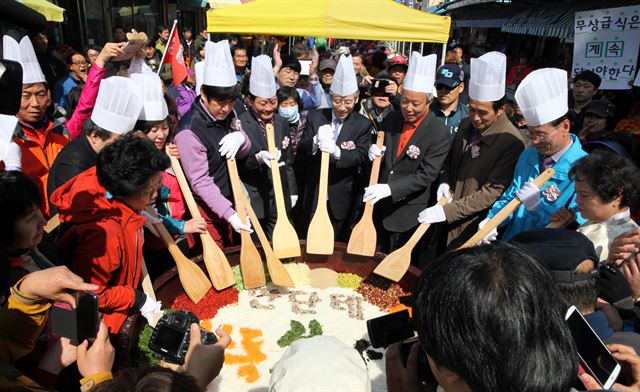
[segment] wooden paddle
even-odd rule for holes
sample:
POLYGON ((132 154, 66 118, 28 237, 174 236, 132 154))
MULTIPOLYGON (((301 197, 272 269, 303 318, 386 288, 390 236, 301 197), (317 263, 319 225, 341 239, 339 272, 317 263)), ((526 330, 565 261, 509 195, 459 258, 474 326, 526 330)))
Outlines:
POLYGON ((334 230, 329 215, 327 207, 328 177, 330 156, 328 152, 321 152, 321 163, 319 187, 316 210, 309 226, 307 235, 306 252, 310 254, 330 255, 333 254, 334 244, 334 230))
MULTIPOLYGON (((141 285, 144 292, 146 296, 156 300, 156 296, 146 265, 144 258, 142 261, 141 270, 142 275, 141 276, 142 280, 141 285)), ((159 319, 158 317, 154 317, 150 324, 150 325, 154 329, 159 319)))
MULTIPOLYGON (((516 197, 506 205, 495 215, 475 234, 466 242, 458 249, 476 246, 487 234, 497 227, 512 213, 520 206, 521 201, 516 197)), ((554 169, 550 167, 539 175, 533 182, 540 189, 555 173, 554 169)))
POLYGON ((58 227, 60 223, 59 218, 59 214, 55 214, 54 216, 49 219, 47 223, 44 227, 44 231, 48 234, 50 233, 58 227))
POLYGON ((264 252, 271 281, 274 285, 294 288, 295 285, 286 269, 275 253, 270 244, 266 235, 263 230, 253 209, 248 200, 248 196, 245 189, 243 195, 245 199, 245 210, 249 215, 252 222, 252 226, 256 232, 262 246, 264 252))
MULTIPOLYGON (((375 226, 373 220, 373 203, 369 200, 365 205, 362 217, 353 229, 347 247, 347 253, 371 257, 375 254, 377 235, 375 226)), ((377 184, 382 157, 376 157, 373 162, 370 177, 369 186, 377 184)), ((379 130, 377 134, 376 145, 378 148, 382 148, 384 141, 384 132, 379 130)))
MULTIPOLYGON (((249 232, 243 230, 240 231, 241 239, 240 264, 244 285, 246 289, 251 289, 263 286, 267 283, 262 262, 261 257, 253 241, 249 232)), ((235 208, 242 223, 246 223, 246 204, 244 199, 243 188, 238 173, 236 159, 227 159, 227 165, 234 196, 235 208)))
MULTIPOLYGON (((162 222, 152 224, 166 245, 176 264, 179 278, 185 292, 194 303, 198 303, 206 294, 212 286, 210 281, 201 269, 191 260, 184 255, 175 242, 170 234, 164 226, 162 222)), ((147 207, 145 210, 152 216, 157 216, 153 208, 147 207)), ((146 284, 143 279, 143 290, 146 284)))
MULTIPOLYGON (((279 258, 286 258, 297 257, 301 255, 301 251, 298 237, 294 228, 288 218, 286 210, 282 185, 280 171, 277 161, 272 161, 270 167, 272 175, 274 194, 277 210, 277 218, 272 236, 273 250, 279 258)), ((269 153, 274 156, 277 156, 273 124, 266 124, 266 133, 269 153)))
MULTIPOLYGON (((225 255, 215 242, 208 231, 200 236, 203 249, 203 259, 213 286, 219 291, 231 286, 236 283, 234 274, 228 261, 225 255)), ((193 218, 200 218, 202 217, 190 189, 183 171, 179 162, 176 158, 168 154, 171 161, 171 165, 178 182, 188 208, 193 218)))
POLYGON ((555 222, 551 222, 545 226, 546 228, 557 229, 563 229, 575 221, 575 211, 569 210, 568 211, 570 212, 569 216, 564 219, 559 220, 555 222))
MULTIPOLYGON (((407 271, 410 265, 411 259, 411 254, 413 249, 429 228, 431 224, 420 224, 407 242, 402 247, 397 249, 385 257, 375 269, 373 272, 378 275, 396 282, 400 281, 407 271)), ((437 205, 444 205, 448 203, 448 198, 443 196, 438 201, 437 205)))

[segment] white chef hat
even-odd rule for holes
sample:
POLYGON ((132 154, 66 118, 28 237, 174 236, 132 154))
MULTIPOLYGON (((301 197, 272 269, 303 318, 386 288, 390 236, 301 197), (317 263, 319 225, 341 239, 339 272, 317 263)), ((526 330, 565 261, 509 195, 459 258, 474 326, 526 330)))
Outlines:
POLYGON ((196 86, 196 90, 195 90, 198 96, 200 95, 201 88, 203 84, 204 72, 204 68, 205 62, 201 61, 196 63, 194 67, 196 86))
POLYGON ((204 76, 203 84, 208 86, 229 87, 236 85, 237 81, 233 62, 228 41, 225 40, 215 43, 207 41, 205 45, 204 76))
POLYGON ((100 127, 108 131, 122 135, 132 130, 135 126, 143 106, 143 103, 139 95, 136 91, 136 87, 134 83, 131 79, 123 77, 114 76, 102 80, 99 89, 95 105, 91 116, 91 120, 100 127))
POLYGON ((496 51, 492 51, 483 55, 478 58, 472 58, 470 68, 469 97, 475 100, 485 102, 499 101, 505 94, 506 62, 506 56, 502 53, 496 51))
POLYGON ((36 55, 31 42, 27 36, 23 37, 19 43, 11 37, 7 35, 3 35, 3 49, 4 59, 8 60, 12 60, 20 63, 23 71, 23 79, 22 83, 26 84, 46 82, 45 77, 38 62, 36 55))
POLYGON ((307 392, 336 391, 370 392, 371 384, 364 360, 356 350, 346 345, 333 336, 321 336, 298 340, 292 343, 274 366, 271 375, 269 386, 269 392, 291 392, 303 390, 307 392))
POLYGON ((143 107, 137 119, 147 121, 161 121, 167 118, 168 114, 168 108, 164 98, 162 82, 159 76, 154 73, 135 73, 131 75, 131 79, 134 83, 136 85, 137 91, 143 103, 143 107))
POLYGON ((567 72, 563 70, 555 68, 544 68, 533 71, 527 75, 518 87, 515 93, 515 99, 525 119, 530 126, 536 126, 548 123, 561 117, 568 112, 568 95, 567 72))
POLYGON ((260 56, 252 58, 251 66, 249 90, 254 96, 269 99, 276 95, 276 91, 277 89, 270 57, 266 55, 260 55, 260 56))
POLYGON ((419 52, 413 51, 409 61, 408 69, 403 84, 403 90, 407 90, 415 92, 420 92, 432 94, 434 90, 434 86, 436 66, 437 56, 433 54, 426 56, 422 56, 419 52))
POLYGON ((330 91, 339 96, 348 96, 357 92, 358 90, 358 86, 351 56, 341 55, 334 74, 330 89, 330 91))

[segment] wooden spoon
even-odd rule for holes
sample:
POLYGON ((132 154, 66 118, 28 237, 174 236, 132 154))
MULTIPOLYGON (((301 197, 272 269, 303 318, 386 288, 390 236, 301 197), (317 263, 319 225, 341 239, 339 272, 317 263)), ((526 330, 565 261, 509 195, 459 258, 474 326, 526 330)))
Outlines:
MULTIPOLYGON (((267 283, 262 262, 261 257, 248 231, 240 230, 241 240, 240 265, 245 288, 251 289, 263 286, 267 283)), ((227 159, 227 165, 233 192, 236 211, 242 223, 246 223, 246 216, 245 212, 247 208, 245 203, 242 185, 239 176, 235 159, 227 159)))
MULTIPOLYGON (((362 217, 352 230, 347 249, 347 253, 371 257, 375 254, 377 235, 375 226, 373 220, 373 203, 369 200, 365 205, 362 217)), ((370 177, 369 186, 377 185, 381 162, 381 157, 376 157, 373 162, 370 177)), ((384 132, 378 131, 377 135, 376 146, 380 149, 384 142, 384 132)))
MULTIPOLYGON (((162 222, 152 224, 166 245, 176 264, 179 278, 186 294, 194 303, 198 303, 206 294, 212 286, 210 281, 201 269, 191 260, 184 255, 175 242, 165 227, 162 222)), ((147 207, 145 210, 152 216, 157 216, 153 208, 147 207)), ((143 279, 143 288, 145 288, 145 284, 143 279)))
MULTIPOLYGON (((375 269, 373 272, 378 275, 396 282, 400 281, 407 271, 410 265, 411 259, 411 254, 413 249, 429 228, 431 224, 420 224, 407 242, 401 247, 397 249, 385 257, 375 269)), ((448 203, 448 198, 443 196, 438 201, 437 205, 444 205, 448 203)))
MULTIPOLYGON (((521 201, 516 197, 506 205, 495 215, 473 236, 458 249, 471 247, 475 246, 479 242, 490 232, 497 227, 512 213, 520 206, 521 201)), ((540 174, 533 182, 540 189, 555 173, 554 169, 550 167, 540 174)))
MULTIPOLYGON (((235 284, 235 276, 225 255, 215 242, 208 231, 200 236, 203 249, 203 259, 212 283, 216 290, 220 291, 235 284)), ((189 210, 193 218, 202 218, 183 171, 179 162, 176 158, 169 154, 168 155, 171 161, 171 165, 180 187, 182 193, 189 210)))
POLYGON ((48 234, 50 233, 58 227, 60 223, 59 218, 59 214, 55 214, 54 216, 49 219, 47 223, 44 227, 44 231, 48 234))
MULTIPOLYGON (((273 232, 272 240, 273 244, 273 250, 279 258, 286 258, 297 257, 301 255, 301 251, 298 236, 287 215, 284 198, 280 172, 280 168, 276 161, 271 163, 270 167, 272 175, 274 194, 277 210, 277 218, 273 232)), ((266 126, 266 133, 269 153, 274 156, 277 156, 273 125, 268 123, 266 126)))
POLYGON ((327 207, 328 176, 329 168, 329 163, 330 157, 328 152, 321 152, 321 164, 318 196, 316 210, 309 226, 307 235, 306 252, 310 254, 330 255, 333 254, 334 244, 334 230, 329 215, 327 207))

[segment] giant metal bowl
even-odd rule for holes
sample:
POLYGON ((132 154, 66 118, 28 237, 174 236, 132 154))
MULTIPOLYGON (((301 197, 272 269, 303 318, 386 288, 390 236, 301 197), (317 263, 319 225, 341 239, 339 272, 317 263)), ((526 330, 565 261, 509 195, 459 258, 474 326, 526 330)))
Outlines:
MULTIPOLYGON (((302 256, 283 260, 285 262, 305 262, 311 269, 318 268, 329 268, 337 272, 348 272, 357 274, 364 278, 371 274, 377 265, 383 260, 386 255, 378 252, 372 257, 357 256, 346 253, 347 244, 336 242, 334 246, 334 253, 329 256, 325 256, 306 254, 306 241, 300 240, 302 256)), ((118 344, 117 368, 126 368, 132 366, 133 353, 137 346, 137 339, 139 332, 144 325, 144 319, 134 315, 129 317, 119 333, 118 344)), ((165 307, 170 307, 176 297, 184 293, 182 286, 179 279, 176 267, 173 267, 158 278, 153 284, 157 299, 162 302, 165 307)), ((399 285, 407 292, 412 292, 421 270, 411 265, 399 285)), ((229 263, 233 266, 238 265, 240 261, 240 245, 224 249, 229 263)), ((206 268, 201 255, 192 259, 206 272, 206 268)), ((262 248, 258 242, 256 246, 262 254, 262 248)))

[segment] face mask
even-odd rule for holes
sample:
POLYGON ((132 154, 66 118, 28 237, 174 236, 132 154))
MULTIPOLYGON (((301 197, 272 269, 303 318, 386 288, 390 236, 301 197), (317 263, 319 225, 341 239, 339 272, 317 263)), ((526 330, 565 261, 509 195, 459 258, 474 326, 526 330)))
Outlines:
POLYGON ((294 106, 292 107, 279 107, 278 110, 279 114, 283 117, 290 123, 296 123, 299 119, 300 118, 298 110, 298 106, 294 106))

